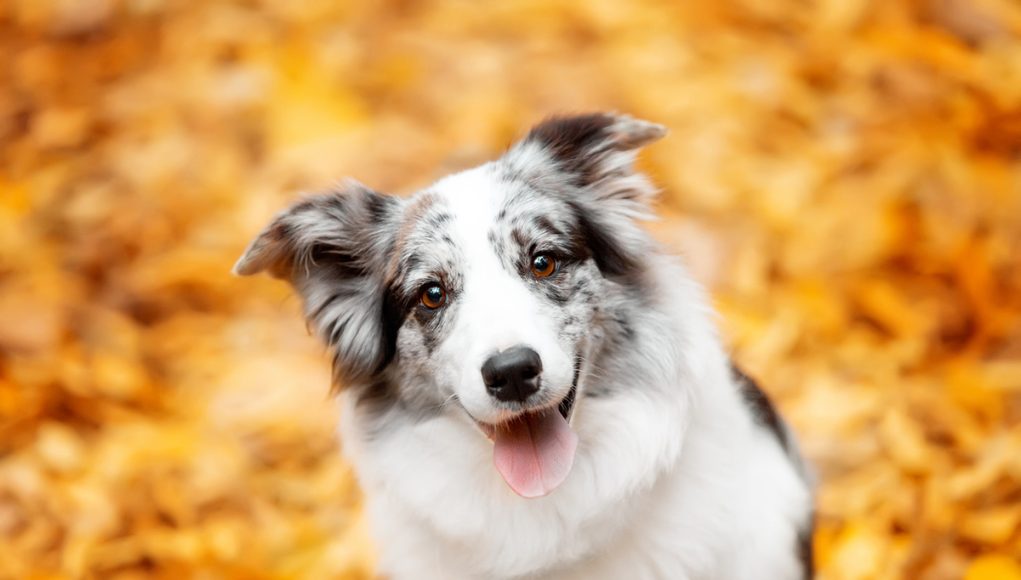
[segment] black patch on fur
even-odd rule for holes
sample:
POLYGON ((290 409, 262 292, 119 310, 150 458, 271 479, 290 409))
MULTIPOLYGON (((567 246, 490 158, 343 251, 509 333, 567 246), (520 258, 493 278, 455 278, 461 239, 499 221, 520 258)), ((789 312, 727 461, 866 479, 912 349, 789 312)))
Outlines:
POLYGON ((513 242, 521 248, 527 248, 528 244, 528 239, 518 226, 511 229, 510 235, 513 242))
POLYGON ((613 236, 607 228, 598 223, 593 212, 574 201, 567 201, 576 218, 577 228, 572 234, 572 247, 583 257, 591 256, 595 261, 601 272, 607 277, 620 277, 635 274, 641 269, 640 260, 636 257, 629 255, 613 236))
POLYGON ((791 452, 790 444, 780 416, 767 396, 756 383, 732 363, 731 367, 738 384, 742 398, 749 409, 756 423, 768 429, 787 453, 791 452))
POLYGON ((393 198, 383 195, 374 195, 364 194, 363 197, 371 221, 375 223, 381 223, 386 221, 391 217, 393 210, 395 204, 393 198))
POLYGON ((813 545, 814 527, 814 515, 810 515, 807 525, 798 530, 796 550, 798 559, 801 564, 803 580, 812 580, 815 576, 815 566, 813 545))
POLYGON ((584 187, 594 182, 597 176, 597 162, 591 156, 592 151, 608 138, 608 128, 616 121, 612 116, 605 114, 588 114, 569 117, 557 117, 546 120, 533 128, 526 137, 526 141, 533 141, 541 144, 547 149, 563 171, 576 176, 576 185, 584 187))
POLYGON ((315 244, 309 252, 313 265, 330 268, 338 276, 346 278, 355 278, 367 275, 367 270, 356 255, 346 250, 325 244, 315 244))
POLYGON ((532 225, 537 230, 549 236, 558 238, 563 236, 563 232, 553 224, 553 223, 546 215, 539 215, 533 219, 532 225))
POLYGON ((383 371, 393 360, 396 354, 396 344, 399 331, 405 319, 404 312, 395 295, 387 289, 384 294, 381 306, 381 329, 383 336, 383 350, 380 362, 376 369, 377 374, 383 371))
POLYGON ((558 411, 563 415, 565 419, 570 419, 570 413, 573 408, 575 402, 582 363, 582 358, 580 353, 575 355, 574 363, 572 385, 566 397, 558 404, 558 411))

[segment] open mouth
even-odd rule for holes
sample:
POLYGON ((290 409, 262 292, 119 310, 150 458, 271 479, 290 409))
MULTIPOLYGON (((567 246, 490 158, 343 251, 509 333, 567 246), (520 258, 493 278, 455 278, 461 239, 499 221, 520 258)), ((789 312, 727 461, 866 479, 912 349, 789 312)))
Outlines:
POLYGON ((578 442, 577 436, 569 424, 577 396, 580 361, 575 364, 574 378, 570 390, 557 405, 526 411, 505 422, 495 425, 479 424, 494 445, 494 465, 509 487, 521 497, 534 498, 547 495, 565 481, 572 467, 578 442))

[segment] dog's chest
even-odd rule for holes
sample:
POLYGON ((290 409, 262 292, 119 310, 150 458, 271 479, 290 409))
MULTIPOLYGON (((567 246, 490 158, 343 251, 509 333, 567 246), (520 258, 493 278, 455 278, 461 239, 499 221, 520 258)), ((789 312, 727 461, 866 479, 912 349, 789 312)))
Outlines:
POLYGON ((675 482, 667 477, 654 488, 612 504, 559 506, 540 508, 533 502, 507 501, 485 494, 454 494, 436 498, 437 510, 426 515, 384 494, 371 494, 369 500, 377 535, 387 556, 382 567, 396 579, 415 578, 420 580, 457 578, 470 579, 588 580, 615 579, 704 578, 708 570, 717 570, 720 562, 717 539, 726 532, 714 528, 729 518, 721 518, 720 506, 707 504, 701 509, 684 509, 677 505, 675 482), (686 513, 687 523, 673 520, 678 513, 686 513), (538 509, 521 510, 522 505, 538 509))
MULTIPOLYGON (((362 450, 347 449, 365 489, 376 537, 381 539, 383 552, 397 555, 390 564, 402 565, 396 559, 422 563, 419 569, 443 571, 437 578, 511 578, 539 569, 559 569, 566 572, 564 565, 608 546, 613 538, 622 537, 637 515, 634 501, 607 503, 591 481, 586 481, 584 462, 566 485, 552 496, 526 501, 514 494, 492 468, 492 452, 483 438, 444 437, 442 423, 426 438, 421 434, 391 435, 385 443, 362 450)), ((407 577, 395 572, 397 578, 407 577)))

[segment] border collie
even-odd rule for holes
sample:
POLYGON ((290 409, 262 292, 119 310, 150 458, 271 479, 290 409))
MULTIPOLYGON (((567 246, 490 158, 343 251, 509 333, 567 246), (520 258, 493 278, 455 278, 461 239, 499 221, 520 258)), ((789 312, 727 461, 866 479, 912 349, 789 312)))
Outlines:
POLYGON ((252 242, 234 268, 241 276, 266 271, 291 283, 302 298, 309 324, 329 347, 342 410, 340 429, 345 451, 364 490, 383 575, 396 579, 731 579, 788 580, 811 578, 812 490, 791 434, 760 389, 729 362, 715 331, 705 294, 674 257, 667 256, 636 222, 649 216, 650 182, 632 167, 638 148, 664 136, 664 127, 619 114, 555 117, 536 126, 498 160, 446 177, 408 198, 379 194, 356 182, 297 203, 279 215, 252 242))

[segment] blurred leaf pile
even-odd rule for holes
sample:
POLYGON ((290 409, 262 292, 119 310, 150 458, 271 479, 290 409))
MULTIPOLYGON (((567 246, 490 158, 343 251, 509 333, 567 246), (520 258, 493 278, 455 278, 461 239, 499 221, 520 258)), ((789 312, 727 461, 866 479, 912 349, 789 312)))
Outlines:
POLYGON ((672 135, 649 149, 642 162, 664 190, 660 221, 650 226, 715 292, 725 336, 741 362, 779 402, 820 474, 817 555, 825 579, 908 578, 1021 579, 1021 49, 1021 6, 1010 0, 729 0, 717 2, 595 2, 584 0, 393 2, 116 0, 9 0, 0 11, 0 578, 285 577, 370 577, 373 562, 354 482, 339 457, 324 354, 307 333, 286 287, 271 280, 236 280, 227 273, 247 239, 298 191, 321 189, 350 174, 379 189, 407 193, 444 173, 494 156, 532 122, 551 112, 616 109, 668 124, 672 135))

